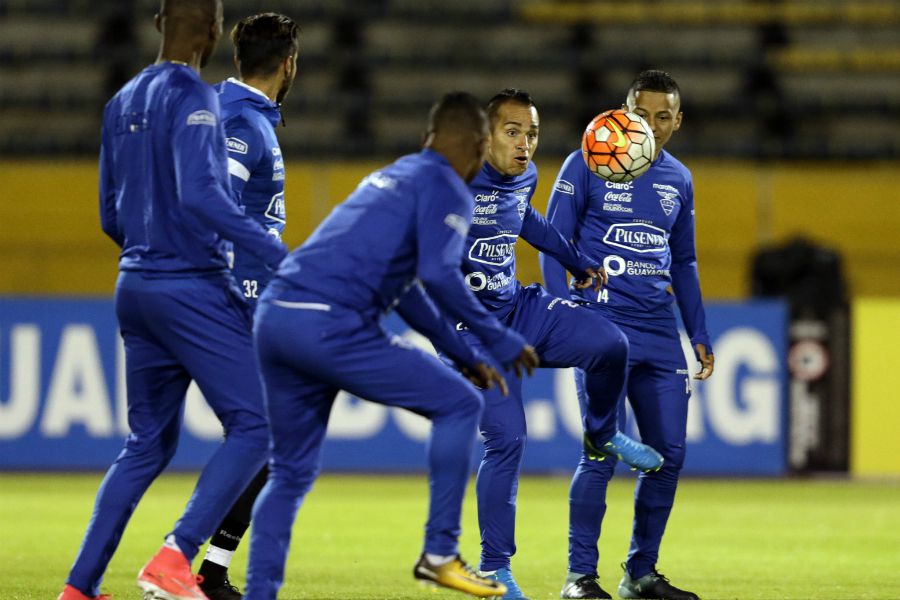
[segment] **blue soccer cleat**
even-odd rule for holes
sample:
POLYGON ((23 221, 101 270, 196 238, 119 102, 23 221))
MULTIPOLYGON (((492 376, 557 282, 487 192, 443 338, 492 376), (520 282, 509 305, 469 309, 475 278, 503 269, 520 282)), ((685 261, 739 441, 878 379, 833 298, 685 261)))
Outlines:
POLYGON ((509 568, 502 568, 492 573, 485 573, 485 577, 493 580, 505 585, 507 590, 504 595, 495 597, 504 600, 530 600, 523 593, 509 568))
POLYGON ((608 456, 614 456, 629 466, 634 470, 639 469, 644 472, 654 472, 659 470, 665 461, 662 455, 651 447, 635 440, 620 432, 616 432, 613 438, 598 448, 585 433, 583 440, 584 449, 589 459, 593 460, 602 461, 608 456))

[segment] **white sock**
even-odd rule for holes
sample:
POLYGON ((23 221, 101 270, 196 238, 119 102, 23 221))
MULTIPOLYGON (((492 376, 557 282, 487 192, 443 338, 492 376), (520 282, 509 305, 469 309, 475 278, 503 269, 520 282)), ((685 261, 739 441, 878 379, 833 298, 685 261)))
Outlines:
POLYGON ((207 549, 204 559, 205 560, 221 566, 227 569, 230 565, 230 563, 235 553, 234 551, 226 550, 210 544, 207 549))
POLYGON ((169 534, 165 539, 163 546, 177 551, 181 553, 181 548, 177 545, 174 534, 169 534))
POLYGON ((425 555, 427 561, 431 564, 435 566, 441 566, 450 562, 456 558, 455 555, 439 555, 427 553, 425 555))

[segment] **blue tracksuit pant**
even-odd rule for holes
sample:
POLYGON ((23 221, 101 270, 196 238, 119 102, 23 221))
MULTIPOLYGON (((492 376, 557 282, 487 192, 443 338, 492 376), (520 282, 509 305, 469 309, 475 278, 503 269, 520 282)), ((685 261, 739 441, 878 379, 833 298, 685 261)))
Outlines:
POLYGON ((156 278, 137 272, 122 272, 117 283, 115 305, 125 349, 128 420, 131 433, 100 486, 91 520, 67 582, 91 597, 96 596, 107 565, 141 496, 174 456, 181 426, 185 393, 191 380, 195 380, 225 429, 225 440, 204 468, 185 511, 172 532, 179 547, 190 560, 265 461, 267 439, 262 394, 251 337, 250 316, 232 277, 225 274, 179 278, 156 278))
MULTIPOLYGON (((642 441, 659 451, 666 460, 659 472, 640 474, 636 488, 632 539, 627 562, 628 571, 634 579, 645 575, 655 567, 664 530, 673 505, 679 473, 684 462, 688 403, 690 395, 690 377, 674 320, 660 325, 651 321, 638 322, 613 319, 628 338, 630 349, 626 385, 619 402, 618 418, 623 426, 625 414, 625 393, 633 410, 642 441)), ((607 486, 617 462, 613 457, 600 462, 590 460, 583 455, 572 482, 570 490, 569 566, 571 572, 595 575, 599 557, 597 544, 606 507, 605 499, 607 486)), ((580 403, 583 411, 586 404, 584 373, 576 373, 580 403)))
POLYGON ((479 393, 467 380, 432 356, 384 332, 376 318, 313 299, 309 302, 288 302, 272 298, 268 290, 259 301, 254 330, 270 421, 272 453, 269 479, 254 506, 246 598, 250 600, 274 599, 284 580, 284 571, 292 525, 305 494, 309 491, 320 468, 320 452, 335 395, 340 389, 377 403, 406 408, 432 420, 432 431, 427 452, 430 477, 430 504, 423 551, 443 555, 457 555, 461 510, 482 403, 479 393))
MULTIPOLYGON (((628 351, 627 341, 618 328, 597 312, 577 303, 550 295, 538 284, 519 289, 513 309, 502 322, 525 337, 535 348, 541 360, 540 367, 555 368, 579 367, 587 373, 585 385, 589 391, 590 404, 582 414, 585 429, 600 446, 616 433, 615 404, 624 383, 624 374, 628 351)), ((526 439, 526 425, 522 394, 522 381, 510 370, 505 375, 509 388, 509 396, 504 398, 496 388, 483 392, 485 405, 480 427, 485 440, 485 453, 479 468, 476 483, 479 521, 482 543, 481 570, 490 571, 509 566, 511 557, 515 552, 515 522, 518 476, 526 439)), ((472 334, 465 331, 466 341, 475 347, 480 345, 472 334)))

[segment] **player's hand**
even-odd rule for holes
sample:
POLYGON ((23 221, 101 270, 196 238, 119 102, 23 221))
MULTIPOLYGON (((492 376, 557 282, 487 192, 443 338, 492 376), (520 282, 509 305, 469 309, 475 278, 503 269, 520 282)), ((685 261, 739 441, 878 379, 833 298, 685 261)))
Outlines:
POLYGON ((590 277, 573 282, 576 289, 584 289, 593 286, 594 291, 599 291, 602 287, 608 283, 608 275, 603 267, 599 267, 595 268, 588 268, 584 270, 590 277))
POLYGON ((698 343, 694 346, 701 365, 700 371, 694 375, 694 379, 699 380, 704 380, 708 378, 713 374, 714 368, 714 355, 711 353, 707 353, 706 345, 698 343))
POLYGON ((495 368, 483 362, 478 362, 472 367, 463 367, 462 372, 465 377, 476 386, 482 389, 491 389, 496 382, 503 397, 508 396, 508 388, 504 378, 495 368))
POLYGON ((522 350, 519 356, 511 363, 510 368, 515 372, 516 376, 520 378, 523 376, 523 372, 530 376, 532 375, 534 369, 539 366, 539 358, 534 348, 530 345, 525 345, 522 350))

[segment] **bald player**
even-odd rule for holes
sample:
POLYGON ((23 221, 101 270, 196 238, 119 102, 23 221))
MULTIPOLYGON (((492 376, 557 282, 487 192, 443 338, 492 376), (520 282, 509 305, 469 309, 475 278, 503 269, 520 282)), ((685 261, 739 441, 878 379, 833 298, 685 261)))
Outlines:
POLYGON ((132 513, 147 488, 171 460, 178 441, 184 397, 190 381, 195 380, 225 429, 226 439, 206 465, 185 510, 156 556, 139 572, 138 583, 146 598, 177 600, 205 598, 191 572, 190 562, 245 486, 263 465, 267 451, 267 428, 251 333, 251 314, 225 259, 229 241, 274 270, 287 253, 283 245, 237 206, 231 195, 224 135, 216 91, 198 76, 222 33, 222 6, 220 0, 164 0, 154 22, 163 36, 158 59, 132 79, 111 100, 104 110, 100 164, 100 212, 103 231, 121 248, 115 305, 125 348, 128 418, 131 433, 100 487, 84 539, 59 600, 108 599, 98 592, 102 578, 132 513))

